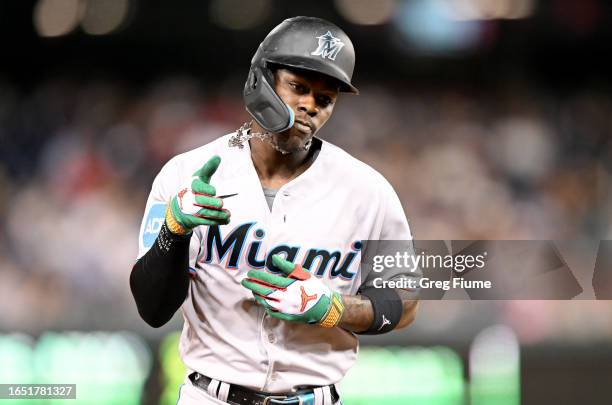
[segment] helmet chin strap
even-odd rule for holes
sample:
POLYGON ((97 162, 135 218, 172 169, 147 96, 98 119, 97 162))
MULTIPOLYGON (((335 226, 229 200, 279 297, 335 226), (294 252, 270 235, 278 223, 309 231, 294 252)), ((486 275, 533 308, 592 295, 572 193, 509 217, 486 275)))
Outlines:
MULTIPOLYGON (((284 155, 285 155, 295 152, 285 150, 275 142, 271 133, 267 132, 262 133, 260 132, 253 132, 251 129, 252 125, 252 121, 245 123, 236 131, 235 135, 231 136, 228 143, 229 147, 237 147, 241 150, 244 146, 244 143, 253 138, 259 139, 268 143, 277 151, 284 155)), ((312 138, 311 136, 300 150, 308 151, 312 144, 312 138)))

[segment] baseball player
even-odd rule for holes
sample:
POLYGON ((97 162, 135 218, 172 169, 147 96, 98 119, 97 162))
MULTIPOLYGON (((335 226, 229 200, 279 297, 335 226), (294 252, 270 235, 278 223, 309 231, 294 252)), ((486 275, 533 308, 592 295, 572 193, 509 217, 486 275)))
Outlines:
MULTIPOLYGON (((130 283, 140 316, 153 328, 166 324, 180 307, 184 320, 179 350, 188 372, 180 391, 178 404, 341 404, 337 384, 357 359, 358 341, 355 333, 380 334, 407 326, 415 317, 416 301, 402 297, 402 291, 372 287, 358 272, 363 240, 412 240, 409 226, 396 193, 383 176, 334 145, 315 136, 330 117, 340 92, 359 93, 351 83, 355 57, 352 42, 340 28, 324 20, 310 17, 296 17, 285 20, 268 34, 254 55, 243 93, 246 109, 254 119, 233 133, 171 159, 155 178, 146 206, 139 239, 139 258, 131 272, 130 283)), ((404 277, 397 272, 386 277, 404 277)))

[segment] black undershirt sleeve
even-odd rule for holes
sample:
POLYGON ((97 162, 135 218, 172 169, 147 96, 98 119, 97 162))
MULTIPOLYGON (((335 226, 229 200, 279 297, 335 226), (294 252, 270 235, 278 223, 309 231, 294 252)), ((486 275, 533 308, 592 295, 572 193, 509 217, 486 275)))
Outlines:
POLYGON ((145 322, 151 326, 157 328, 167 323, 182 304, 187 296, 189 283, 188 269, 189 265, 189 247, 191 234, 185 236, 172 234, 164 223, 155 242, 148 252, 138 260, 131 271, 130 280, 130 286, 140 315, 145 322))

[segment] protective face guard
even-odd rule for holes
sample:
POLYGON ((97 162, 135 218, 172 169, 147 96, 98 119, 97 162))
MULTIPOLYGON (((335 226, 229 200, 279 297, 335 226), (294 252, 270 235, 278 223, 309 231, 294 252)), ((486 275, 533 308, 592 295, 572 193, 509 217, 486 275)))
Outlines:
POLYGON ((284 103, 278 95, 277 95, 261 67, 253 67, 249 72, 243 95, 246 109, 259 125, 266 130, 272 133, 278 133, 287 130, 293 126, 295 117, 292 109, 284 103))

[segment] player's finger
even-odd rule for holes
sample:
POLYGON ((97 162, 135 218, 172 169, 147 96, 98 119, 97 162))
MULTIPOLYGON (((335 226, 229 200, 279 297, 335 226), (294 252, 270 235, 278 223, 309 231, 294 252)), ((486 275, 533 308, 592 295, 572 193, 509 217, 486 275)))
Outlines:
POLYGON ((212 176, 216 171, 222 159, 217 155, 215 155, 206 162, 203 167, 194 173, 194 176, 198 176, 203 182, 209 183, 212 176))
POLYGON ((267 308, 267 312, 270 316, 286 321, 294 321, 295 319, 295 315, 287 314, 284 313, 276 310, 274 308, 270 307, 271 308, 267 308))
POLYGON ((296 281, 292 279, 271 274, 261 270, 250 270, 247 274, 248 278, 260 283, 264 285, 267 285, 279 288, 286 288, 296 281))
POLYGON ((191 184, 191 188, 196 195, 209 196, 216 196, 216 191, 215 187, 205 182, 201 178, 195 177, 191 184))
POLYGON ((225 220, 229 219, 230 215, 229 210, 220 210, 204 208, 197 212, 194 216, 204 219, 219 220, 225 220))
POLYGON ((281 256, 277 254, 276 254, 272 256, 272 264, 276 267, 283 271, 284 274, 288 275, 292 273, 295 267, 295 265, 281 256))
POLYGON ((274 289, 267 287, 264 286, 258 283, 252 281, 248 279, 245 279, 241 281, 242 286, 250 290, 255 294, 258 294, 264 296, 270 294, 275 291, 274 289))
POLYGON ((230 223, 230 220, 223 220, 205 219, 200 219, 198 220, 202 222, 197 224, 199 225, 212 226, 217 226, 226 225, 230 223))
POLYGON ((222 208, 223 204, 223 200, 219 198, 215 197, 206 196, 195 194, 195 205, 203 208, 216 209, 218 210, 222 208))
POLYGON ((257 303, 263 307, 270 310, 274 311, 276 310, 267 300, 260 296, 256 294, 254 294, 254 297, 257 303))
POLYGON ((213 226, 226 225, 230 223, 230 219, 229 218, 224 220, 222 219, 210 219, 206 218, 194 217, 193 221, 197 227, 199 225, 209 226, 213 226))

